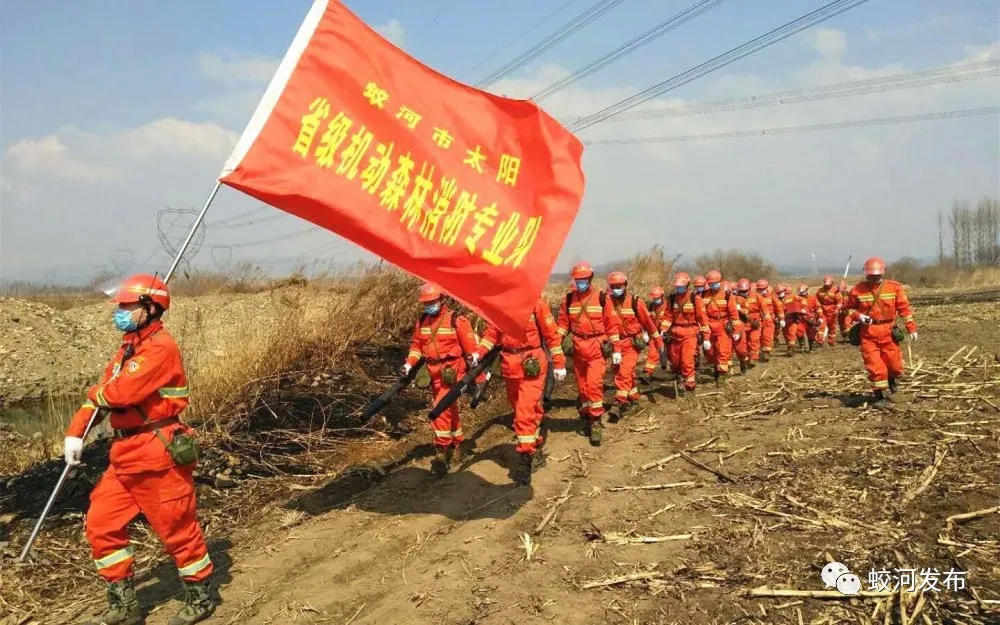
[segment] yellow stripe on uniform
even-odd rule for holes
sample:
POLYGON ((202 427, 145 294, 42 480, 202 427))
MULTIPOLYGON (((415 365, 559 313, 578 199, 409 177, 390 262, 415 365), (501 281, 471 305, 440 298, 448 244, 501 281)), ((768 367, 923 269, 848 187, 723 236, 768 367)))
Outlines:
POLYGON ((187 577, 195 575, 208 567, 211 563, 210 557, 207 553, 205 556, 195 562, 183 567, 177 569, 180 577, 187 577))
POLYGON ((108 568, 132 558, 134 554, 133 550, 130 546, 125 548, 115 551, 110 554, 99 559, 93 560, 98 571, 108 568))
POLYGON ((525 436, 520 436, 520 435, 516 437, 518 443, 527 444, 533 443, 537 442, 538 437, 537 433, 525 436))
POLYGON ((96 393, 97 405, 101 407, 105 407, 110 406, 104 396, 104 388, 100 387, 96 393))
POLYGON ((555 355, 559 354, 563 354, 563 351, 560 345, 549 349, 550 354, 555 355))
POLYGON ((488 340, 483 339, 482 341, 481 339, 480 345, 488 350, 493 348, 495 344, 488 340))
POLYGON ((158 392, 161 397, 168 398, 184 398, 189 396, 189 388, 186 386, 182 387, 161 387, 158 392))

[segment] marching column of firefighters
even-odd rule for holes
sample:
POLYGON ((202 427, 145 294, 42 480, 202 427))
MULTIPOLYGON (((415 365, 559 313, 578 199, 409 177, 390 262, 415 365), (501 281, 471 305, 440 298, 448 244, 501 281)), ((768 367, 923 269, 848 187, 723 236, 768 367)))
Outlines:
MULTIPOLYGON (((864 264, 865 279, 849 289, 828 276, 815 294, 803 283, 795 288, 740 276, 729 282, 718 269, 693 278, 681 271, 672 276, 669 289, 653 285, 646 300, 629 290, 628 276, 616 270, 607 276, 607 290, 596 289, 592 265, 580 263, 571 268, 572 287, 559 302, 557 315, 541 297, 525 321, 526 339, 516 339, 489 323, 480 338, 467 317, 449 308, 439 286, 423 284, 417 297, 422 307, 397 384, 373 404, 378 410, 425 367, 435 405, 430 415, 434 450, 431 475, 441 479, 459 462, 464 438, 457 397, 474 388, 476 406, 490 378, 489 366, 499 356, 520 459, 511 474, 516 484, 530 485, 533 472, 545 465, 545 406, 554 385, 567 378, 567 356, 572 356, 581 433, 595 446, 602 443, 605 413, 605 379, 610 359, 614 391, 609 422, 614 422, 630 413, 640 401, 639 382, 649 383, 658 368, 672 372, 675 398, 695 390, 702 357, 718 387, 724 385, 734 359, 742 374, 769 360, 780 334, 790 355, 835 345, 838 329, 843 342, 859 347, 876 406, 886 405, 904 373, 900 342, 918 339, 917 326, 906 294, 901 284, 885 278, 886 264, 873 257, 864 264)), ((208 584, 214 568, 196 516, 196 501, 192 475, 200 453, 192 430, 180 420, 188 401, 188 389, 179 350, 159 319, 170 306, 169 287, 155 276, 143 274, 127 278, 115 296, 115 323, 124 341, 66 431, 65 463, 79 465, 90 422, 108 417, 114 431, 110 467, 92 492, 85 528, 97 572, 107 583, 108 610, 88 624, 125 625, 142 621, 133 581, 133 557, 126 526, 141 512, 174 558, 184 589, 184 605, 170 625, 190 625, 210 617, 216 605, 208 584)))

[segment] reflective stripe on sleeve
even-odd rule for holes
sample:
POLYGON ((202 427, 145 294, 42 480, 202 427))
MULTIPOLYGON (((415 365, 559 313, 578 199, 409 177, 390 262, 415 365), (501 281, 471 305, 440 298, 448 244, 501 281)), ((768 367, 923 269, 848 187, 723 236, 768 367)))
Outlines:
POLYGON ((168 398, 184 398, 189 396, 189 389, 186 385, 182 387, 161 387, 158 392, 161 397, 168 398))

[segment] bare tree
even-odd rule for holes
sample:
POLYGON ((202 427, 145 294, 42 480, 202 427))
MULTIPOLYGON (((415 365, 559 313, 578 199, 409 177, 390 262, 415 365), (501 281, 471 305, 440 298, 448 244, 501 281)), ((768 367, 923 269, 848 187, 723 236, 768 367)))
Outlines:
POLYGON ((945 258, 944 245, 944 237, 943 214, 939 209, 938 216, 938 265, 944 265, 945 258))

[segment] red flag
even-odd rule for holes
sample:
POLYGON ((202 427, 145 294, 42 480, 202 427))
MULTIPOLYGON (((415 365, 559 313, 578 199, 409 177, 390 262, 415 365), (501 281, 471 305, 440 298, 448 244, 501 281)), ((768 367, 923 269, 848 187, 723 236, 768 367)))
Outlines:
POLYGON ((499 97, 462 84, 426 67, 381 37, 337 0, 316 0, 311 8, 218 181, 343 236, 421 278, 432 281, 508 333, 523 339, 527 322, 577 214, 584 189, 581 142, 533 102, 499 97))

